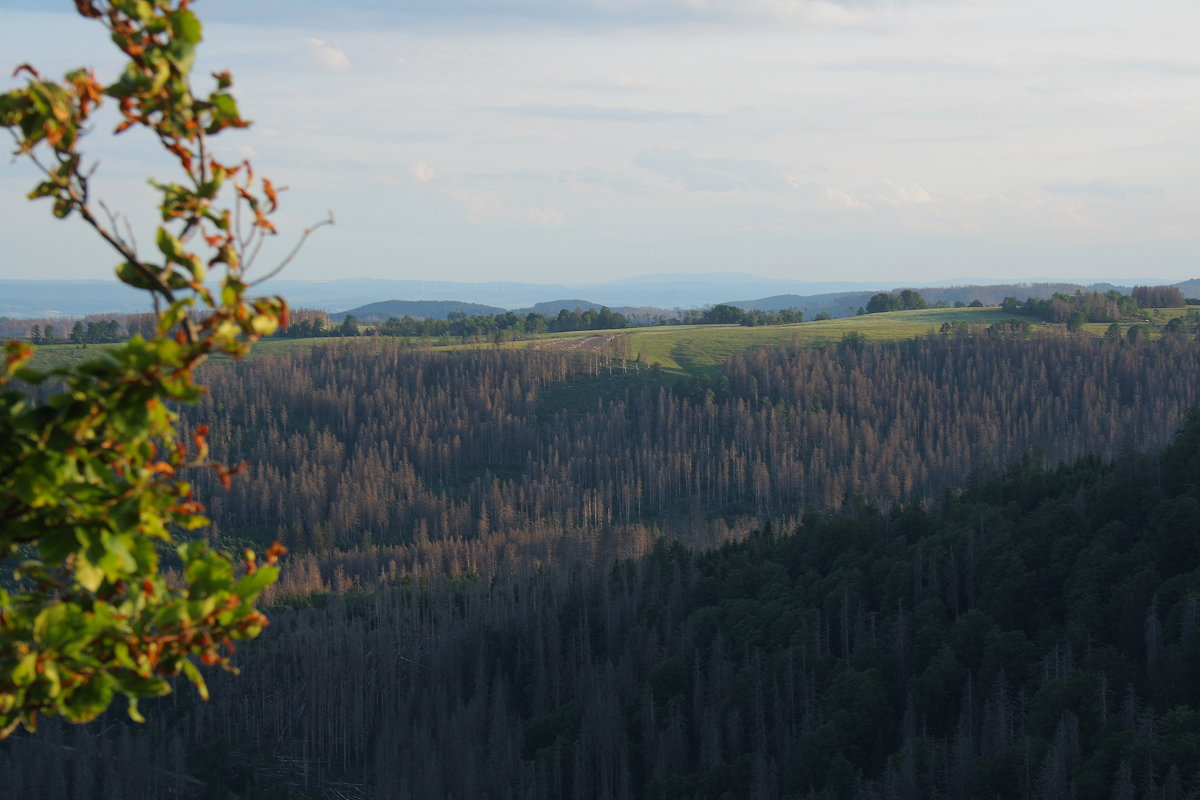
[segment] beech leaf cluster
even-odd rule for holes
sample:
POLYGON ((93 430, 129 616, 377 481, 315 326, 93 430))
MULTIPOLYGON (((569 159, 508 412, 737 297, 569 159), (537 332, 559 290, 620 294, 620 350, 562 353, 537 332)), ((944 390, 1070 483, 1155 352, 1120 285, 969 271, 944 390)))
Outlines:
MULTIPOLYGON (((255 175, 250 163, 224 164, 214 158, 209 137, 248 125, 238 110, 228 73, 215 74, 208 95, 195 94, 190 73, 203 28, 186 0, 75 0, 78 13, 101 24, 127 61, 116 79, 104 85, 89 69, 72 70, 55 82, 27 64, 16 68, 26 84, 0 95, 0 123, 16 141, 15 157, 30 160, 42 174, 29 199, 48 199, 54 217, 81 219, 117 254, 116 277, 147 294, 156 314, 153 334, 108 347, 78 365, 42 371, 30 366, 35 349, 22 342, 6 342, 0 380, 0 556, 13 568, 0 587, 0 739, 22 726, 35 731, 39 716, 56 714, 78 723, 99 716, 118 694, 127 698, 129 717, 141 721, 137 700, 167 694, 181 672, 207 697, 201 665, 229 668, 235 640, 255 638, 269 622, 256 606, 260 593, 277 579, 282 546, 270 547, 262 565, 251 550, 236 559, 188 533, 209 523, 185 473, 211 469, 226 486, 238 469, 210 461, 204 425, 183 432, 175 409, 204 395, 195 370, 212 353, 243 357, 253 342, 287 324, 287 304, 279 297, 251 297, 249 271, 265 240, 277 233, 270 217, 277 207, 279 189, 255 175), (170 180, 150 182, 161 192, 153 251, 140 251, 128 222, 92 196, 92 165, 78 148, 98 106, 115 102, 121 118, 113 134, 144 136, 171 155, 176 172, 170 180)), ((293 252, 259 281, 286 264, 293 252)))

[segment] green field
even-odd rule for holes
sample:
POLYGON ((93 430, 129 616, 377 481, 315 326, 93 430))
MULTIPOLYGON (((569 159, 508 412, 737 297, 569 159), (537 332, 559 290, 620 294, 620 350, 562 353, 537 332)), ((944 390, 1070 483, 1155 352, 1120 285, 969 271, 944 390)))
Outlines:
MULTIPOLYGON (((756 347, 792 343, 813 346, 839 342, 847 332, 860 332, 870 341, 892 341, 912 338, 940 330, 943 323, 989 326, 995 323, 1016 320, 1028 320, 1035 330, 1064 331, 1066 326, 1043 323, 1031 318, 1007 314, 996 307, 974 308, 929 309, 883 313, 786 325, 749 328, 736 325, 672 326, 630 329, 623 333, 631 339, 631 352, 645 363, 657 364, 667 373, 695 375, 705 373, 714 376, 724 362, 735 353, 756 347)), ((1151 339, 1158 335, 1152 328, 1196 310, 1196 307, 1153 309, 1149 311, 1148 323, 1119 323, 1123 334, 1135 324, 1148 325, 1151 339)), ((1084 333, 1103 338, 1111 323, 1090 323, 1084 326, 1084 333)))
MULTIPOLYGON (((630 356, 647 365, 658 365, 663 372, 672 375, 716 375, 721 365, 732 355, 752 348, 784 344, 818 346, 839 342, 846 333, 859 332, 869 341, 892 341, 911 338, 938 331, 945 322, 984 326, 1015 319, 1029 320, 1035 329, 1062 330, 1064 326, 1046 324, 1002 312, 998 307, 976 308, 930 309, 894 312, 776 326, 746 327, 735 325, 662 326, 599 331, 548 333, 535 338, 503 343, 505 348, 524 349, 537 342, 562 343, 598 336, 619 335, 627 340, 630 356)), ((62 345, 39 346, 33 362, 34 368, 43 369, 69 365, 101 353, 105 345, 62 345)), ((304 339, 266 339, 256 345, 250 357, 308 350, 315 346, 349 342, 338 337, 304 339)), ((1151 309, 1147 324, 1152 329, 1196 309, 1151 309)), ((1088 323, 1083 332, 1095 336, 1105 336, 1109 323, 1088 323)), ((462 349, 494 346, 490 344, 436 345, 435 350, 462 349)), ((1122 333, 1136 323, 1120 323, 1122 333)), ((379 341, 367 338, 354 341, 364 344, 379 341)))
POLYGON ((776 326, 746 327, 735 325, 674 326, 632 329, 624 334, 631 338, 631 352, 649 364, 658 364, 665 372, 679 374, 715 374, 730 355, 756 347, 793 343, 814 346, 839 342, 847 332, 860 332, 870 341, 891 341, 916 337, 939 329, 943 323, 963 322, 973 325, 987 325, 1012 319, 1011 315, 994 308, 970 309, 933 309, 885 313, 776 326))
POLYGON ((47 370, 64 367, 70 367, 87 360, 102 356, 110 345, 93 344, 89 345, 66 344, 38 345, 29 366, 38 370, 47 370))
MULTIPOLYGON (((86 345, 68 344, 39 345, 30 364, 34 369, 43 370, 72 366, 86 360, 102 356, 106 350, 115 345, 95 344, 86 345)), ((327 344, 341 340, 330 338, 312 339, 270 339, 259 342, 251 352, 251 358, 277 353, 295 351, 306 351, 319 344, 327 344)), ((229 360, 228 356, 217 355, 212 357, 215 361, 229 360)))

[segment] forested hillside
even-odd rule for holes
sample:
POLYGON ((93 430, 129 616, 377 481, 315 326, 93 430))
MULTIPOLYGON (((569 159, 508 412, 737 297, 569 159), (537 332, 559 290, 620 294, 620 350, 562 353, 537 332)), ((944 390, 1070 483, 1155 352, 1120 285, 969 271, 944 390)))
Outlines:
POLYGON ((0 797, 201 798, 929 798, 1200 800, 1200 412, 1200 348, 1190 336, 1166 336, 1150 343, 1057 334, 1030 336, 965 331, 873 345, 851 334, 838 345, 755 349, 730 359, 717 378, 678 379, 604 352, 484 349, 433 353, 387 340, 354 341, 204 367, 212 393, 188 418, 208 423, 216 457, 246 456, 249 467, 227 490, 205 472, 196 481, 224 546, 281 538, 292 548, 262 641, 237 653, 240 677, 214 676, 211 702, 180 692, 152 705, 142 726, 114 711, 92 726, 47 725, 0 750, 0 797))
POLYGON ((1027 458, 1001 478, 978 481, 928 507, 917 503, 884 511, 855 500, 835 512, 809 511, 795 532, 762 531, 704 554, 661 543, 647 556, 603 571, 553 570, 496 580, 426 578, 375 591, 309 596, 273 610, 274 624, 260 644, 239 655, 243 676, 218 681, 210 704, 177 694, 157 704, 144 727, 117 718, 89 727, 48 726, 38 736, 15 739, 0 755, 0 797, 511 798, 1045 798, 1181 800, 1200 796, 1200 539, 1200 414, 1192 414, 1185 429, 1159 458, 1124 454, 1112 465, 1091 457, 1051 470, 1027 458))
POLYGON ((222 535, 264 543, 278 537, 295 552, 360 551, 340 558, 350 577, 373 584, 383 569, 394 577, 416 566, 438 572, 586 561, 638 554, 663 530, 695 546, 718 543, 758 519, 795 518, 806 505, 835 510, 855 496, 884 507, 906 498, 935 498, 976 469, 1003 466, 1031 451, 1046 463, 1160 447, 1200 396, 1200 349, 1191 341, 1164 339, 1145 346, 1082 337, 929 336, 891 345, 867 346, 853 337, 834 347, 762 349, 731 359, 719 380, 673 384, 650 370, 596 355, 504 350, 434 353, 375 342, 369 347, 333 346, 241 363, 206 366, 213 394, 192 416, 209 423, 215 455, 248 459, 248 472, 224 492, 213 475, 197 481, 222 535))

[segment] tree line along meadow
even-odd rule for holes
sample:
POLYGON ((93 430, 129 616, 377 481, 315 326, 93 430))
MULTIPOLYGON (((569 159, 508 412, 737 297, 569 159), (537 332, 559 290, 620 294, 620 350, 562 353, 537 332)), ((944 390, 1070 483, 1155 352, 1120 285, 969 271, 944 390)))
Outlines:
MULTIPOLYGON (((531 340, 548 333, 581 332, 651 326, 696 325, 742 325, 746 327, 792 325, 804 322, 805 312, 795 308, 764 310, 723 303, 706 308, 624 314, 606 308, 561 309, 555 316, 534 311, 471 316, 461 311, 448 312, 447 318, 402 316, 372 317, 364 321, 352 313, 343 314, 339 323, 328 311, 308 308, 291 309, 289 325, 278 330, 273 338, 290 339, 366 336, 383 336, 417 340, 427 344, 474 344, 531 340)), ((1137 286, 1127 295, 1115 289, 1103 293, 1094 291, 1054 292, 1047 297, 1031 295, 1024 300, 1009 295, 997 306, 1007 313, 1070 326, 1074 332, 1086 323, 1150 323, 1145 332, 1194 328, 1200 320, 1200 300, 1185 298, 1180 288, 1172 286, 1137 286)), ((36 345, 110 343, 153 333, 154 314, 91 315, 83 318, 59 317, 20 319, 0 317, 0 336, 22 338, 36 345)), ((928 303, 916 289, 877 293, 857 312, 857 316, 920 309, 985 308, 981 300, 928 303)), ((816 321, 831 319, 827 311, 813 315, 816 321)))

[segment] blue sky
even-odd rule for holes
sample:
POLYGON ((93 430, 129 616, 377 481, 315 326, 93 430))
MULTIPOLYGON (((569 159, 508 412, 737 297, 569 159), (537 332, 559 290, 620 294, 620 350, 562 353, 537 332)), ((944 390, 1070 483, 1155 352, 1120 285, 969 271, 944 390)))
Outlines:
MULTIPOLYGON (((793 279, 931 281, 957 277, 1183 279, 1200 276, 1200 138, 1199 5, 1189 1, 961 0, 831 2, 823 0, 447 0, 338 2, 197 0, 193 7, 206 23, 199 73, 229 68, 252 129, 219 138, 222 156, 251 156, 257 168, 287 186, 280 244, 332 208, 339 226, 321 231, 289 269, 289 278, 364 277, 590 282, 650 273, 742 272, 793 279)), ((110 274, 113 261, 78 226, 51 220, 48 207, 23 200, 35 177, 26 166, 0 165, 0 277, 96 277, 110 274)), ((100 30, 43 0, 0 0, 0 62, 28 61, 53 74, 86 63, 111 76, 118 63, 100 30)), ((87 145, 100 162, 96 186, 111 207, 128 210, 142 242, 153 241, 146 176, 164 173, 148 142, 129 136, 112 141, 100 124, 87 145)))

